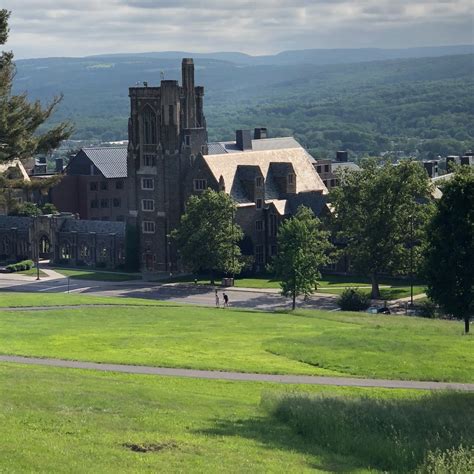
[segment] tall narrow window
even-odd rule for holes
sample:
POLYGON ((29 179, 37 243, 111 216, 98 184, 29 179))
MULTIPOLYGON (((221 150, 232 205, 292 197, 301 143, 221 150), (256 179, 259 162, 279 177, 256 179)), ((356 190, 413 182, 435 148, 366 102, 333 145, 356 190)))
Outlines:
POLYGON ((150 107, 146 107, 143 112, 143 142, 145 145, 150 144, 157 144, 157 128, 156 115, 150 107))

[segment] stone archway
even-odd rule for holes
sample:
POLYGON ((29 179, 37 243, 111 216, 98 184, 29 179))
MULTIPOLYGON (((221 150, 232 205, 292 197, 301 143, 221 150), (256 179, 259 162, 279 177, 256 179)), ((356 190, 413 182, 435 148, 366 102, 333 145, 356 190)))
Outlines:
POLYGON ((39 257, 42 259, 50 259, 52 256, 51 243, 49 237, 45 234, 44 234, 39 237, 38 241, 39 257))

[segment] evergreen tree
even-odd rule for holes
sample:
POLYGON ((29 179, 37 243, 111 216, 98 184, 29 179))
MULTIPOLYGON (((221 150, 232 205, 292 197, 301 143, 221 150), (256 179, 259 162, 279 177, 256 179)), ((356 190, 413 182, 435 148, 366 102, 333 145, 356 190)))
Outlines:
MULTIPOLYGON (((56 148, 61 141, 69 137, 73 129, 69 122, 64 122, 38 134, 39 127, 49 118, 60 101, 62 96, 55 97, 45 108, 37 101, 29 103, 27 99, 27 94, 12 95, 12 86, 15 70, 13 63, 13 54, 9 52, 2 52, 0 59, 0 162, 7 162, 15 158, 23 160, 33 157, 38 153, 46 153, 56 148)), ((6 44, 8 36, 8 20, 11 13, 3 8, 0 12, 0 45, 6 44)))
POLYGON ((428 296, 448 313, 459 319, 463 319, 465 324, 465 332, 468 333, 470 319, 474 313, 474 170, 468 166, 461 166, 455 173, 454 177, 442 186, 443 195, 438 204, 436 213, 429 227, 425 266, 425 272, 428 288, 428 296))
POLYGON ((379 274, 388 272, 406 275, 419 266, 422 245, 426 237, 426 226, 433 211, 430 180, 420 163, 406 160, 394 166, 388 163, 379 167, 373 159, 363 162, 361 171, 346 170, 339 175, 341 185, 333 189, 330 195, 334 209, 334 222, 336 233, 340 241, 344 243, 353 269, 372 279, 372 298, 380 298, 379 283, 379 274))
POLYGON ((281 280, 280 284, 283 296, 292 296, 292 309, 296 308, 296 297, 301 294, 308 296, 317 289, 317 280, 322 277, 318 268, 330 263, 330 251, 332 246, 329 240, 329 232, 322 230, 320 221, 314 215, 311 209, 301 205, 294 216, 284 221, 280 226, 277 237, 278 253, 269 269, 275 273, 276 278, 281 280))
POLYGON ((231 197, 223 192, 218 192, 208 189, 200 195, 190 196, 186 206, 186 213, 182 216, 179 228, 171 232, 171 238, 175 240, 181 258, 185 266, 196 272, 210 272, 212 283, 216 272, 222 272, 228 274, 238 274, 243 266, 240 249, 238 245, 243 236, 242 230, 235 222, 236 207, 231 197))

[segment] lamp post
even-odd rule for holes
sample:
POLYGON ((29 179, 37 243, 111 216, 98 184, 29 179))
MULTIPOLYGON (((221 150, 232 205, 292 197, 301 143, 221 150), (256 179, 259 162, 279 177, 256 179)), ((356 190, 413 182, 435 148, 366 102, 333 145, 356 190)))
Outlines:
POLYGON ((413 256, 414 238, 413 231, 414 233, 413 224, 413 215, 411 215, 410 218, 410 305, 412 309, 413 307, 413 256))
POLYGON ((34 217, 34 234, 33 242, 35 242, 35 247, 34 245, 35 250, 35 254, 36 270, 37 275, 36 280, 40 280, 39 259, 39 252, 40 248, 39 246, 40 244, 37 229, 37 220, 38 216, 36 214, 34 217))

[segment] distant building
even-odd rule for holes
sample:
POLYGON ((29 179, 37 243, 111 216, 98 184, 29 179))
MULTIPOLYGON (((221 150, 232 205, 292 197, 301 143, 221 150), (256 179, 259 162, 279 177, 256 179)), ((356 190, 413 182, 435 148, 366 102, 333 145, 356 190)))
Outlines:
POLYGON ((338 151, 336 154, 336 159, 335 161, 327 159, 318 160, 314 162, 315 169, 321 178, 325 186, 329 189, 339 185, 339 180, 337 171, 344 168, 357 171, 361 168, 356 163, 348 161, 348 151, 338 151))
MULTIPOLYGON (((78 214, 81 219, 120 221, 125 221, 127 214, 127 201, 128 197, 126 184, 127 172, 127 147, 93 147, 81 149, 71 160, 63 172, 63 178, 59 184, 52 189, 51 200, 58 210, 78 214)), ((57 163, 57 168, 62 167, 62 163, 57 163)))

